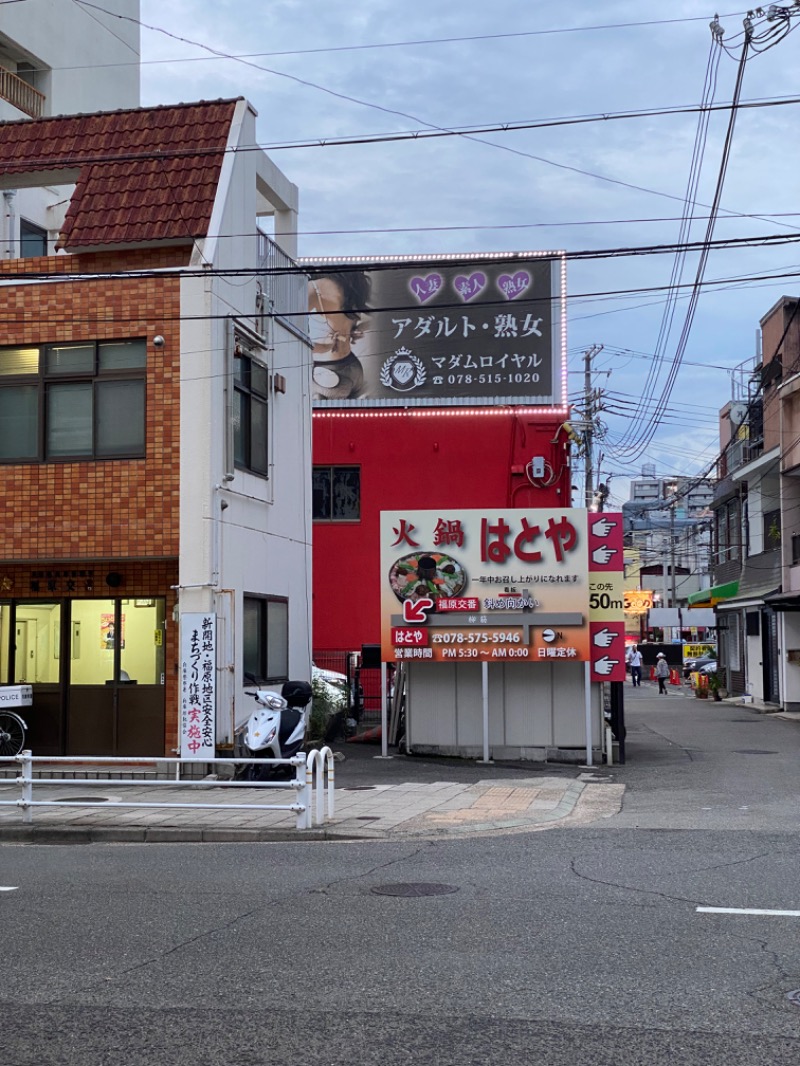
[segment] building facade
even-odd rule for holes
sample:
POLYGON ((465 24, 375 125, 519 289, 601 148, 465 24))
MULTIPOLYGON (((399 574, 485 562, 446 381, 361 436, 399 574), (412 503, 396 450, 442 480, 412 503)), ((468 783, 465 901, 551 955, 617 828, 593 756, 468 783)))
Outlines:
POLYGON ((181 617, 199 612, 216 617, 218 640, 215 667, 216 741, 230 744, 245 672, 275 685, 290 676, 308 677, 310 668, 310 435, 307 342, 300 328, 307 292, 292 262, 298 192, 256 146, 255 114, 246 100, 238 99, 0 124, 1 185, 39 190, 41 213, 31 220, 49 232, 45 255, 10 236, 17 252, 0 261, 0 455, 7 520, 0 535, 0 683, 31 683, 30 742, 36 754, 164 755, 178 746, 181 617), (257 231, 258 218, 270 218, 276 241, 257 231), (54 231, 50 208, 58 208, 61 220, 54 231))

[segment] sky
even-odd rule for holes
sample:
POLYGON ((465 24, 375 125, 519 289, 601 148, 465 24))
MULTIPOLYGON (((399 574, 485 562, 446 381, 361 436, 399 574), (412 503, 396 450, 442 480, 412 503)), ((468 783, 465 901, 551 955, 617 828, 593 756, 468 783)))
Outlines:
MULTIPOLYGON (((141 0, 142 105, 246 95, 258 112, 257 140, 300 191, 300 254, 314 256, 553 250, 591 252, 675 243, 688 233, 681 223, 696 144, 703 148, 689 240, 703 241, 719 175, 731 111, 726 107, 707 116, 703 134, 697 112, 564 124, 543 128, 364 144, 330 145, 319 142, 434 129, 457 130, 697 106, 704 99, 723 106, 735 97, 745 9, 718 13, 728 51, 712 45, 713 8, 693 0, 650 6, 628 0, 520 5, 518 1, 354 0, 214 0, 141 0)), ((686 255, 679 275, 674 254, 585 258, 567 265, 570 399, 582 402, 585 350, 603 345, 591 362, 600 398, 599 476, 611 486, 610 507, 627 500, 629 480, 650 463, 661 477, 704 473, 718 452, 718 412, 755 361, 758 321, 781 296, 797 293, 800 255, 792 243, 710 250, 700 288, 686 344, 680 345, 700 253, 686 255), (686 285, 674 306, 671 330, 663 337, 662 323, 671 278, 686 285)), ((744 63, 740 102, 769 104, 738 109, 713 239, 800 236, 798 105, 774 103, 800 94, 800 32, 779 40, 780 24, 755 18, 756 35, 774 31, 774 44, 744 63)))

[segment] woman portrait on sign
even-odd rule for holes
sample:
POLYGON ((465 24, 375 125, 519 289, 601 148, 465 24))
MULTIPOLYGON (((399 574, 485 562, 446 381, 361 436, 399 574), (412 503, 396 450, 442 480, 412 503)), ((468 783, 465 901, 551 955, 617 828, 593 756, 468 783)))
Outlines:
POLYGON ((309 282, 309 332, 313 345, 313 400, 358 398, 363 395, 364 374, 361 362, 352 350, 353 344, 363 337, 370 290, 369 278, 363 270, 344 270, 336 272, 326 272, 312 275, 309 282))

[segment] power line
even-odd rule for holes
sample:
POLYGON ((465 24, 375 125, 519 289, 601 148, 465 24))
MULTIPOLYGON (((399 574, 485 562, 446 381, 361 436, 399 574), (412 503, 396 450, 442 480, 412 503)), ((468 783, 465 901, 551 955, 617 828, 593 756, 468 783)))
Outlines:
POLYGON ((434 123, 405 112, 330 89, 320 84, 243 59, 239 59, 203 43, 188 39, 157 26, 153 26, 131 16, 118 15, 86 0, 74 0, 75 3, 102 11, 111 16, 127 20, 151 30, 201 49, 217 57, 234 60, 244 65, 319 91, 344 101, 392 115, 409 119, 424 126, 429 130, 451 134, 455 133, 466 140, 485 145, 570 172, 576 173, 623 187, 653 195, 679 200, 679 197, 556 161, 467 133, 460 133, 440 124, 434 123))

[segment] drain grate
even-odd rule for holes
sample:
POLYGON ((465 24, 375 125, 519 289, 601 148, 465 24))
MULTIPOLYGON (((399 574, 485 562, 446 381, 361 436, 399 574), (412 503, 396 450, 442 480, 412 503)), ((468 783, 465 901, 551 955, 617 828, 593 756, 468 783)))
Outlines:
POLYGON ((457 886, 440 883, 395 883, 376 886, 370 890, 373 894, 407 898, 417 898, 442 895, 455 893, 459 891, 457 886))
POLYGON ((109 802, 109 797, 101 796, 71 796, 67 797, 59 797, 57 802, 68 803, 85 803, 89 804, 94 803, 109 802))
POLYGON ((381 816, 358 816, 354 819, 356 820, 368 822, 379 821, 381 816))
POLYGON ((800 1007, 800 989, 796 989, 791 991, 786 994, 786 999, 791 1003, 796 1006, 800 1007))
POLYGON ((373 790, 377 787, 373 785, 362 785, 358 786, 344 786, 341 791, 362 791, 373 790))
POLYGON ((752 755, 767 755, 778 754, 777 751, 758 749, 744 749, 740 750, 735 750, 733 754, 752 755))

